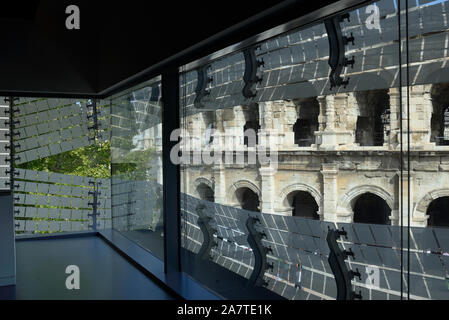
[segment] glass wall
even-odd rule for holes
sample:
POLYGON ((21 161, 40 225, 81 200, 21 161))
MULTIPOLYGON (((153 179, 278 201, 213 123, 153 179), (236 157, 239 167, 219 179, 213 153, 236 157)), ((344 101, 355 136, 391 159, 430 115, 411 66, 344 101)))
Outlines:
POLYGON ((449 156, 449 106, 447 61, 447 1, 405 1, 381 0, 286 33, 209 62, 192 70, 180 69, 181 152, 178 159, 181 163, 182 260, 184 271, 226 298, 277 299, 444 299, 449 298, 448 255, 449 156), (335 250, 345 251, 343 265, 336 263, 335 250), (352 271, 353 277, 342 277, 342 271, 352 271), (349 281, 349 287, 341 286, 340 280, 349 281))
POLYGON ((409 182, 410 202, 408 213, 410 224, 410 241, 403 246, 409 249, 406 255, 410 265, 406 273, 410 286, 408 294, 411 299, 449 299, 449 218, 449 173, 448 168, 449 134, 449 72, 447 63, 448 59, 448 21, 449 1, 423 1, 408 1, 408 49, 409 61, 408 70, 410 122, 406 134, 410 142, 409 164, 410 178, 409 182))
POLYGON ((112 227, 162 260, 164 259, 162 200, 162 111, 160 79, 156 78, 126 92, 119 94, 111 99, 111 157, 112 227))
MULTIPOLYGON (((382 0, 369 3, 262 41, 194 67, 180 67, 180 130, 172 133, 171 141, 179 141, 169 160, 181 166, 181 258, 183 271, 226 299, 291 299, 295 300, 334 299, 449 299, 449 187, 449 90, 447 17, 448 1, 382 0)), ((164 248, 162 209, 162 102, 160 82, 157 78, 111 98, 112 227, 163 260, 164 248)))

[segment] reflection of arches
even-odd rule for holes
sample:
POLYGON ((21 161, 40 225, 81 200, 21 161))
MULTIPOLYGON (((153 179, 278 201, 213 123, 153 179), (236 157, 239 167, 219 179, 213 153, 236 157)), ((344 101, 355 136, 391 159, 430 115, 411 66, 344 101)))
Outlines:
POLYGON ((198 177, 194 182, 194 187, 195 191, 201 184, 204 184, 213 190, 214 190, 214 183, 210 180, 206 178, 202 177, 198 177))
POLYGON ((319 211, 319 206, 312 195, 308 192, 304 191, 294 191, 287 195, 286 200, 288 204, 292 209, 292 216, 296 216, 310 219, 319 220, 318 209, 319 211))
POLYGON ((363 186, 358 186, 352 189, 342 196, 339 207, 341 211, 344 211, 353 214, 353 207, 358 197, 365 193, 371 193, 383 199, 391 210, 395 209, 394 208, 394 200, 388 192, 381 188, 377 186, 371 185, 361 185, 363 186))
POLYGON ((229 195, 233 195, 237 189, 246 187, 247 188, 251 189, 254 192, 260 197, 261 193, 259 189, 256 184, 249 180, 240 180, 238 181, 233 183, 229 189, 229 195))
POLYGON ((321 211, 322 197, 320 193, 314 188, 308 185, 300 183, 296 183, 289 186, 283 189, 280 193, 278 199, 283 202, 282 203, 278 203, 277 207, 281 210, 281 206, 285 208, 289 208, 289 212, 293 209, 290 203, 289 202, 288 195, 294 193, 294 192, 303 191, 309 193, 314 199, 318 206, 318 215, 321 215, 321 211))
POLYGON ((434 190, 428 193, 422 198, 417 203, 413 212, 413 218, 414 220, 419 222, 427 220, 429 217, 427 214, 429 206, 430 206, 431 202, 439 198, 448 197, 449 197, 449 189, 440 189, 438 190, 434 190))
POLYGON ((372 193, 364 193, 352 201, 353 205, 353 209, 354 215, 353 222, 356 223, 384 224, 390 224, 389 218, 391 214, 391 209, 388 205, 384 199, 372 193))
POLYGON ((203 200, 214 202, 214 190, 208 186, 206 184, 202 183, 196 189, 200 199, 203 200))
POLYGON ((248 180, 240 180, 238 181, 233 183, 228 190, 228 195, 230 198, 230 203, 233 205, 240 205, 240 201, 237 197, 237 190, 244 188, 246 188, 250 190, 256 194, 259 200, 261 196, 261 193, 259 189, 256 184, 248 180))
POLYGON ((260 202, 258 194, 256 193, 252 190, 246 187, 238 188, 235 192, 235 196, 239 204, 239 205, 242 209, 256 212, 260 212, 260 202))
POLYGON ((194 184, 194 189, 197 195, 200 199, 209 201, 214 202, 214 186, 213 182, 206 178, 202 177, 195 179, 193 186, 194 184))
POLYGON ((428 207, 426 212, 428 217, 428 227, 449 227, 449 196, 444 196, 446 197, 441 197, 434 200, 430 203, 428 207))

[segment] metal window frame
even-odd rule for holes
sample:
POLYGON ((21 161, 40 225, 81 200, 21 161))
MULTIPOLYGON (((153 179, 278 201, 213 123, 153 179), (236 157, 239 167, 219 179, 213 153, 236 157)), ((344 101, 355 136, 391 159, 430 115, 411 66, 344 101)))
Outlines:
POLYGON ((229 35, 248 26, 255 20, 273 13, 283 8, 283 6, 276 6, 240 23, 217 34, 150 67, 129 78, 122 81, 100 92, 99 96, 104 97, 108 97, 137 84, 157 76, 161 74, 165 69, 173 67, 183 68, 183 71, 189 71, 209 62, 240 50, 297 28, 304 27, 321 21, 327 17, 333 15, 346 11, 353 10, 376 0, 340 0, 291 21, 270 29, 266 31, 235 44, 227 47, 201 58, 182 65, 179 62, 182 58, 187 57, 196 51, 207 47, 211 44, 225 38, 229 35))

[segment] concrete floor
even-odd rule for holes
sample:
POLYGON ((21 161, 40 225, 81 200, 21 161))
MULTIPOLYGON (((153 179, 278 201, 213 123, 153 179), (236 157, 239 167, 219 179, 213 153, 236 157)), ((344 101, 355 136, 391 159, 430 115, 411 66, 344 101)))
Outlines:
POLYGON ((64 300, 77 299, 113 300, 118 299, 149 300, 160 300, 175 299, 172 295, 155 283, 109 246, 101 239, 95 236, 83 236, 85 237, 42 240, 16 241, 17 263, 17 282, 16 286, 0 288, 0 299, 37 299, 41 300, 52 299, 64 300), (80 290, 67 290, 65 283, 68 276, 65 272, 68 265, 75 265, 79 267, 80 273, 80 290))

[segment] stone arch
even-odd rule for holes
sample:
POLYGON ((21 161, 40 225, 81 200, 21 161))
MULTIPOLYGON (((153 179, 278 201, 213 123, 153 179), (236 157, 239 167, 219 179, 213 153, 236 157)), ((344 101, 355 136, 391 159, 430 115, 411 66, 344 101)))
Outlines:
POLYGON ((211 188, 213 191, 214 189, 214 185, 213 181, 203 177, 199 177, 194 181, 193 186, 195 190, 202 184, 204 184, 211 188))
POLYGON ((319 191, 312 187, 308 185, 301 183, 295 183, 284 188, 280 193, 277 202, 276 211, 281 211, 292 210, 289 205, 287 198, 290 193, 297 191, 302 191, 307 192, 312 195, 316 202, 318 206, 318 215, 321 216, 322 212, 322 196, 319 191))
POLYGON ((203 177, 198 177, 193 183, 193 191, 196 197, 197 197, 204 200, 213 201, 214 195, 214 185, 213 181, 203 177), (206 190, 203 189, 211 189, 206 193, 211 193, 205 198, 205 194, 201 194, 206 190), (203 187, 206 186, 206 188, 203 187))
POLYGON ((412 218, 413 222, 421 225, 426 226, 429 217, 426 212, 429 206, 432 201, 442 197, 449 197, 449 189, 438 189, 427 193, 427 194, 418 201, 413 211, 412 218))
POLYGON ((261 200, 261 192, 259 188, 255 183, 251 181, 246 179, 242 179, 233 183, 228 190, 228 196, 230 200, 231 205, 235 206, 239 203, 237 198, 236 195, 236 191, 241 188, 247 188, 254 192, 261 200))
POLYGON ((382 188, 374 185, 364 185, 358 186, 353 188, 342 196, 339 203, 338 210, 340 212, 346 212, 350 214, 353 220, 354 214, 353 209, 353 205, 358 198, 360 196, 366 193, 371 193, 383 199, 391 210, 393 213, 394 207, 394 200, 392 196, 386 191, 382 188))

